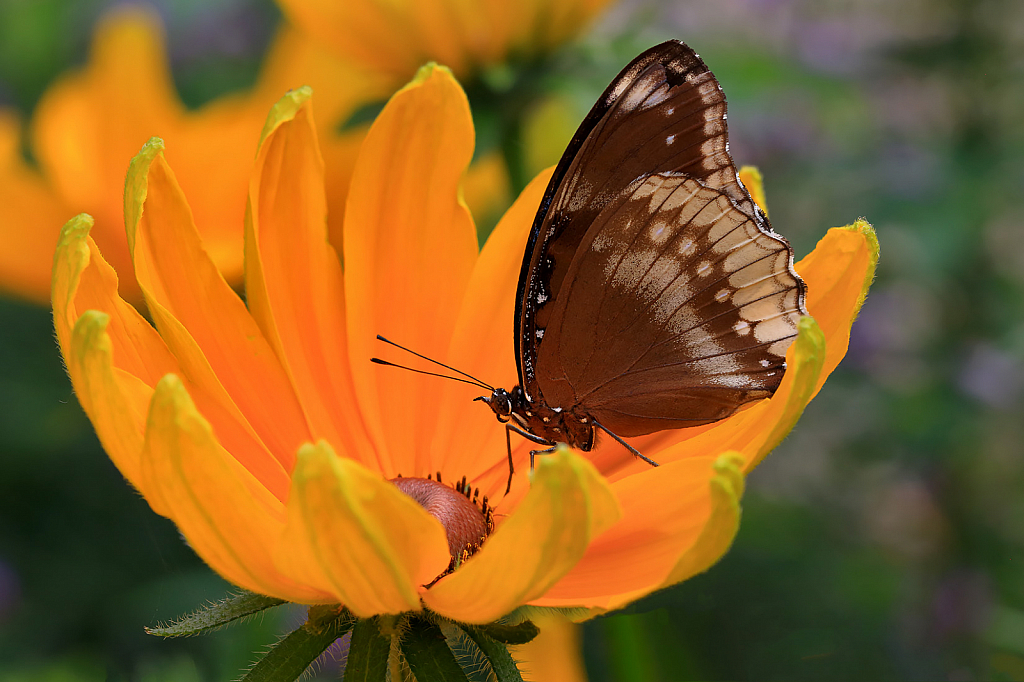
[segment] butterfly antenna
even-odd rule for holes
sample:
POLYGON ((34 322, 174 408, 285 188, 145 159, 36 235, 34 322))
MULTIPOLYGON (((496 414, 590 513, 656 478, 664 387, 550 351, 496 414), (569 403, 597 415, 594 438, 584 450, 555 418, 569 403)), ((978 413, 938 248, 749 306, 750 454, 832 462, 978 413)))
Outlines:
POLYGON ((472 385, 489 390, 493 390, 492 388, 481 383, 472 381, 458 377, 420 370, 397 364, 377 358, 371 358, 371 362, 378 364, 407 370, 416 373, 443 378, 449 379, 472 385))
MULTIPOLYGON (((466 383, 474 383, 479 386, 488 390, 495 391, 494 387, 460 370, 425 356, 392 341, 378 334, 377 339, 414 355, 427 361, 445 368, 471 380, 473 382, 462 380, 466 383)), ((397 367, 402 367, 373 358, 372 361, 378 364, 385 364, 397 367)), ((430 375, 456 379, 456 377, 447 377, 447 375, 435 374, 428 372, 419 372, 430 375)), ((404 367, 406 370, 411 368, 404 367)))

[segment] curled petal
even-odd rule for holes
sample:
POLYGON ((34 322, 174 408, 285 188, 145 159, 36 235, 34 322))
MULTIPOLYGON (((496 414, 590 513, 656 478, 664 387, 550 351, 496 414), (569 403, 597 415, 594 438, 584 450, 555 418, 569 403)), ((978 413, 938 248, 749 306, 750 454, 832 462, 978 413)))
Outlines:
POLYGON ((351 407, 357 402, 348 364, 344 285, 340 259, 328 241, 324 171, 311 109, 310 89, 292 90, 273 107, 264 129, 250 190, 246 224, 246 291, 248 308, 289 375, 315 438, 324 438, 363 458, 373 459, 359 412, 351 407))
POLYGON ((209 424, 198 412, 180 380, 175 375, 167 375, 157 384, 150 406, 142 455, 142 475, 145 487, 169 513, 194 550, 216 571, 233 583, 253 591, 293 601, 305 602, 329 600, 329 595, 282 576, 274 567, 270 550, 284 524, 284 507, 228 453, 218 443, 209 424))
POLYGON ((143 495, 158 514, 170 517, 170 511, 146 484, 142 477, 140 455, 142 450, 146 409, 153 390, 136 377, 117 369, 114 365, 111 339, 106 332, 110 318, 107 314, 96 311, 86 311, 76 322, 64 357, 82 407, 90 419, 105 450, 119 470, 143 495))
POLYGON ((745 487, 743 472, 745 461, 741 454, 733 452, 719 456, 713 466, 715 474, 710 481, 711 502, 712 511, 695 543, 684 552, 662 586, 668 586, 681 582, 708 569, 724 555, 731 545, 738 530, 740 518, 740 503, 745 487))
POLYGON ((616 609, 657 589, 676 583, 708 568, 724 554, 737 531, 743 483, 741 468, 743 460, 736 452, 718 457, 695 457, 669 463, 617 481, 612 487, 624 511, 622 519, 594 541, 579 564, 542 597, 531 602, 535 605, 560 607, 583 606, 591 609, 590 615, 616 609))
POLYGON ((858 314, 873 280, 879 255, 879 244, 872 226, 864 220, 859 220, 852 225, 830 229, 812 252, 794 266, 808 285, 807 308, 824 333, 828 346, 823 370, 814 392, 816 393, 847 352, 852 324, 858 314))
POLYGON ((287 525, 277 560, 282 570, 294 577, 329 593, 359 617, 421 609, 417 586, 428 583, 445 570, 450 560, 446 536, 442 525, 414 501, 385 480, 353 461, 336 455, 330 445, 323 441, 315 445, 305 444, 299 451, 289 500, 287 525))
MULTIPOLYGON (((163 143, 154 137, 131 162, 125 185, 125 225, 138 279, 157 328, 182 367, 185 378, 201 386, 205 392, 226 394, 284 469, 290 469, 298 446, 310 439, 309 427, 289 380, 271 346, 237 294, 228 285, 212 262, 194 225, 187 202, 161 152, 163 143)), ((236 456, 245 457, 246 452, 235 452, 236 456)))
POLYGON ((580 560, 592 540, 616 521, 621 513, 614 494, 589 461, 561 447, 555 454, 538 457, 530 491, 512 514, 487 540, 479 552, 452 574, 443 579, 423 594, 423 601, 431 610, 462 622, 483 623, 495 620, 522 604, 541 597, 580 560))

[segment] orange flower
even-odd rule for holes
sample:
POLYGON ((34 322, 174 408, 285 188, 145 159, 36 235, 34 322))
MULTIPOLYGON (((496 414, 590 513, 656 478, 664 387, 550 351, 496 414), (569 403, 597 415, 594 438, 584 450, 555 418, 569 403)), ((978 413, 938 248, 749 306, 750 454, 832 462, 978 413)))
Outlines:
POLYGON ((478 0, 472 3, 453 0, 418 0, 414 1, 352 0, 341 2, 326 0, 279 0, 279 5, 291 21, 343 58, 364 68, 390 76, 395 83, 405 82, 425 61, 434 60, 447 64, 459 78, 470 78, 486 68, 500 65, 509 60, 527 60, 550 52, 580 33, 612 0, 565 0, 555 3, 544 0, 523 0, 516 2, 501 0, 478 0))
MULTIPOLYGON (((242 276, 242 224, 249 174, 256 149, 252 131, 262 124, 267 110, 287 89, 305 84, 317 87, 324 126, 333 126, 368 98, 381 98, 385 93, 380 80, 343 65, 289 28, 282 30, 266 61, 259 83, 251 92, 221 97, 196 111, 188 111, 179 100, 172 81, 158 18, 140 8, 122 9, 101 21, 95 33, 89 62, 83 70, 65 75, 49 88, 40 101, 31 127, 33 152, 40 169, 26 165, 20 154, 20 127, 14 112, 0 110, 0 230, 6 245, 0 252, 0 288, 43 302, 48 296, 53 253, 62 221, 73 212, 86 211, 96 218, 93 236, 119 272, 130 274, 131 260, 125 240, 122 213, 125 163, 153 134, 163 134, 171 147, 168 152, 211 257, 232 283, 242 276)), ((334 160, 330 182, 332 205, 344 206, 344 193, 361 134, 325 137, 325 154, 334 160)), ((137 298, 133 277, 124 278, 125 295, 137 298)))
POLYGON ((528 472, 528 442, 515 443, 516 475, 510 495, 503 497, 507 472, 504 430, 488 410, 470 403, 478 389, 369 363, 379 332, 498 385, 511 386, 516 376, 512 345, 513 296, 526 237, 549 173, 533 180, 479 251, 472 217, 460 197, 460 183, 473 152, 474 135, 467 99, 447 69, 427 66, 384 108, 363 143, 353 175, 343 226, 344 267, 327 239, 324 172, 308 90, 294 91, 275 106, 264 129, 250 183, 245 225, 245 303, 223 279, 193 222, 188 202, 157 139, 147 144, 131 164, 125 190, 125 219, 134 270, 156 329, 118 296, 116 276, 89 235, 92 220, 80 215, 65 226, 54 260, 53 303, 57 335, 77 394, 111 459, 157 512, 174 520, 195 551, 226 579, 247 589, 299 603, 342 603, 358 616, 428 609, 461 622, 487 623, 523 605, 584 608, 575 615, 599 614, 707 569, 726 551, 737 529, 744 473, 783 437, 846 351, 849 330, 872 276, 878 246, 866 223, 830 230, 812 254, 796 265, 808 284, 810 317, 802 321, 783 384, 776 395, 712 426, 653 435, 637 442, 662 465, 656 469, 635 461, 619 446, 600 449, 587 458, 562 448, 528 472), (497 526, 476 554, 436 582, 451 560, 444 526, 386 479, 429 475, 466 480, 489 497, 497 526))

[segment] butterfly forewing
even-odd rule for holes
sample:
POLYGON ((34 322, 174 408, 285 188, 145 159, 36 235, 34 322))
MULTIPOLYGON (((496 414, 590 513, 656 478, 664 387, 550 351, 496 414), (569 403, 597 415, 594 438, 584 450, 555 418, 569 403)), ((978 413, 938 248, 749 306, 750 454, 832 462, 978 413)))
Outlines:
POLYGON ((547 403, 569 409, 579 406, 618 435, 628 436, 705 423, 728 416, 746 402, 769 396, 781 381, 786 353, 802 311, 802 285, 791 269, 789 246, 778 236, 766 233, 726 195, 682 174, 659 174, 647 178, 604 208, 580 243, 563 285, 549 311, 548 324, 537 346, 537 386, 547 403))
POLYGON ((520 276, 516 316, 520 381, 529 400, 590 415, 619 435, 638 435, 664 429, 706 423, 729 415, 746 402, 771 395, 781 380, 785 354, 803 310, 803 283, 792 269, 792 252, 785 240, 774 233, 738 178, 728 147, 725 98, 714 76, 690 48, 672 40, 639 56, 612 82, 578 130, 555 171, 534 224, 520 276))
POLYGON ((543 328, 545 309, 561 286, 578 244, 602 209, 633 184, 652 174, 670 171, 683 172, 709 186, 722 190, 758 223, 762 216, 737 178, 736 169, 728 153, 725 96, 704 62, 686 45, 670 40, 645 52, 627 66, 611 84, 582 123, 555 170, 537 216, 524 259, 517 296, 516 327, 520 376, 529 394, 534 372, 535 316, 543 328))

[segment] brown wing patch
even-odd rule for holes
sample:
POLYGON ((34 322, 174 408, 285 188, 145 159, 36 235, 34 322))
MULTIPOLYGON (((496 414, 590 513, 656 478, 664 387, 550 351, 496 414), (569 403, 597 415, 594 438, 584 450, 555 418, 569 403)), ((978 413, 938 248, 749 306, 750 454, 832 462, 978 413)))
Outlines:
POLYGON ((781 380, 785 354, 804 310, 802 282, 792 268, 792 252, 785 240, 738 207, 728 194, 681 174, 659 174, 648 177, 621 194, 594 219, 568 270, 565 286, 537 328, 536 382, 549 404, 585 410, 621 436, 721 419, 748 401, 769 396, 781 380))

